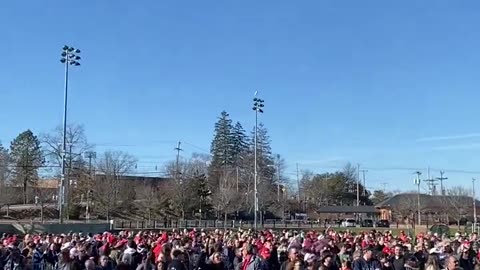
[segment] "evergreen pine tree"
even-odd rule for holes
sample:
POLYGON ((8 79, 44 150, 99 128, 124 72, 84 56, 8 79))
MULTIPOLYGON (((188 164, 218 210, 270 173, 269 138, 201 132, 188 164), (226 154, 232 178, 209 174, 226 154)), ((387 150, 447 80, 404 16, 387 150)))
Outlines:
POLYGON ((229 118, 229 114, 225 111, 223 111, 217 121, 215 125, 214 138, 211 144, 211 150, 212 161, 209 167, 209 181, 211 185, 219 187, 221 182, 222 177, 225 177, 228 169, 230 167, 234 164, 234 152, 233 145, 234 145, 232 120, 229 118))
POLYGON ((196 196, 198 197, 199 207, 200 208, 202 217, 207 216, 209 212, 210 212, 212 207, 211 204, 211 197, 212 193, 209 188, 205 174, 200 174, 196 173, 194 177, 194 182, 195 188, 193 188, 197 191, 196 196))
POLYGON ((232 121, 229 117, 229 114, 225 111, 223 111, 220 116, 215 126, 215 134, 211 146, 212 164, 217 167, 232 165, 234 161, 233 158, 234 151, 233 150, 233 130, 232 121))
MULTIPOLYGON (((267 130, 263 123, 259 123, 257 130, 257 160, 258 176, 263 180, 272 181, 275 173, 274 162, 274 157, 273 159, 270 143, 271 143, 269 135, 267 130)), ((252 154, 254 152, 255 142, 255 130, 253 130, 252 133, 251 143, 249 148, 252 154)))
POLYGON ((5 149, 1 143, 0 141, 0 187, 4 185, 7 180, 8 176, 9 168, 9 154, 7 149, 5 149))
POLYGON ((12 170, 15 183, 23 185, 23 195, 24 203, 26 204, 28 200, 27 195, 27 186, 30 185, 34 186, 38 179, 38 169, 44 164, 44 157, 40 146, 40 142, 31 130, 27 130, 16 137, 12 142, 10 148, 11 158, 13 165, 13 170, 12 170))
POLYGON ((248 152, 248 141, 247 143, 248 138, 242 126, 239 122, 236 122, 235 126, 233 128, 233 135, 232 133, 233 141, 233 152, 234 162, 236 166, 238 166, 246 153, 248 152))

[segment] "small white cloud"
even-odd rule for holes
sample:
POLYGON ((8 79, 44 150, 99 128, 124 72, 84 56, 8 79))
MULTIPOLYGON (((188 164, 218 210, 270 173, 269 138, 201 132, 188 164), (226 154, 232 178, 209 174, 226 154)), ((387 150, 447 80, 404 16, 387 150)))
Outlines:
POLYGON ((458 140, 463 139, 476 138, 480 137, 480 133, 470 133, 468 134, 464 134, 445 136, 439 136, 425 137, 417 139, 416 142, 426 142, 433 141, 452 140, 458 140))
POLYGON ((479 149, 480 147, 480 143, 471 143, 469 144, 460 144, 452 145, 438 146, 431 148, 434 150, 442 150, 440 151, 447 150, 464 150, 479 149))

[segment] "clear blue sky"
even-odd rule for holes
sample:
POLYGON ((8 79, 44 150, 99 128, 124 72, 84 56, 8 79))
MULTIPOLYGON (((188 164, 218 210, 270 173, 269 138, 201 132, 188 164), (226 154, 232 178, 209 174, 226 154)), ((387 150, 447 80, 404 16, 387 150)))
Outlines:
POLYGON ((480 171, 480 129, 477 118, 480 113, 479 98, 480 39, 477 32, 480 21, 480 3, 476 1, 223 1, 123 1, 2 1, 0 9, 0 139, 6 146, 20 132, 28 128, 37 133, 48 131, 62 122, 63 68, 59 61, 60 48, 66 44, 82 49, 82 67, 72 70, 69 121, 84 124, 90 142, 98 144, 98 152, 108 148, 128 151, 138 156, 140 168, 148 170, 174 157, 174 141, 185 140, 185 157, 201 148, 208 151, 216 118, 223 109, 250 130, 254 123, 251 99, 256 89, 266 101, 265 113, 261 118, 270 131, 273 149, 287 159, 290 173, 295 171, 295 164, 320 172, 343 166, 345 162, 359 163, 367 169, 367 187, 378 188, 387 181, 387 189, 414 189, 411 169, 432 166, 432 174, 438 177, 438 169, 446 169, 450 184, 470 185, 470 179, 480 174, 459 173, 451 170, 480 171))

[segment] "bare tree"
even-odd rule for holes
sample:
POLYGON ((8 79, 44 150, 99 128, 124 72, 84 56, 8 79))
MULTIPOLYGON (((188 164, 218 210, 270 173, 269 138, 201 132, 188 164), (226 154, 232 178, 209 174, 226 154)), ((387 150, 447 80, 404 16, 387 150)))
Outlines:
MULTIPOLYGON (((404 221, 411 220, 413 221, 417 215, 418 207, 418 203, 417 194, 411 193, 407 193, 402 196, 402 200, 392 208, 393 215, 396 216, 396 220, 399 221, 404 221)), ((421 200, 421 209, 422 207, 422 202, 421 200)))
POLYGON ((129 199, 133 199, 135 194, 134 189, 121 179, 134 169, 137 160, 134 157, 127 153, 119 151, 106 151, 97 161, 97 170, 98 174, 96 177, 97 183, 95 183, 96 191, 94 198, 98 200, 97 206, 97 210, 101 212, 108 220, 113 213, 111 212, 117 210, 116 208, 129 203, 129 199))
POLYGON ((212 205, 219 215, 223 214, 225 222, 226 222, 228 215, 238 211, 240 203, 241 195, 237 191, 236 187, 236 183, 232 177, 225 177, 221 185, 217 191, 212 196, 212 205))
POLYGON ((471 212, 473 208, 472 203, 473 200, 471 191, 461 186, 450 187, 446 192, 446 196, 440 196, 440 199, 446 207, 441 209, 448 213, 448 217, 454 219, 457 223, 459 227, 461 219, 466 217, 471 212))
MULTIPOLYGON (((68 124, 66 132, 67 152, 71 152, 76 154, 69 158, 74 160, 82 158, 82 154, 90 150, 94 147, 88 143, 87 139, 83 125, 73 124, 68 124)), ((61 166, 62 159, 63 145, 63 126, 59 125, 49 133, 45 133, 40 135, 41 141, 44 145, 45 155, 53 162, 61 166)))
POLYGON ((189 213, 193 206, 196 202, 192 198, 192 194, 195 194, 194 185, 192 179, 194 176, 194 170, 195 170, 189 160, 182 160, 177 163, 172 161, 166 164, 166 171, 168 176, 173 180, 168 183, 166 187, 168 191, 170 203, 170 208, 185 220, 186 213, 189 213))
POLYGON ((138 209, 137 213, 150 222, 153 219, 160 217, 164 217, 170 214, 166 210, 168 206, 168 193, 165 188, 168 187, 168 183, 161 183, 157 180, 152 180, 147 178, 136 186, 135 191, 135 202, 138 209))

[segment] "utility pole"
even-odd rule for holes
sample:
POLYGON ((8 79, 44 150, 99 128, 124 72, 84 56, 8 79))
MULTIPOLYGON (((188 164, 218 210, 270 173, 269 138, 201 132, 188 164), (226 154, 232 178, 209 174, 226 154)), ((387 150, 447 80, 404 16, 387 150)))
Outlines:
POLYGON ((360 204, 360 192, 359 188, 360 176, 360 164, 357 164, 357 180, 356 187, 357 203, 357 208, 360 204))
POLYGON ((178 177, 179 179, 180 170, 179 165, 180 151, 182 151, 181 146, 181 141, 179 141, 176 148, 173 149, 177 151, 176 159, 176 163, 175 176, 175 180, 177 183, 179 182, 178 177))
POLYGON ((476 200, 475 187, 475 183, 476 179, 474 178, 472 178, 472 182, 473 194, 473 210, 474 222, 472 230, 472 234, 474 232, 476 232, 477 228, 477 221, 476 204, 476 200))
POLYGON ((68 100, 68 92, 69 70, 69 65, 76 66, 80 66, 80 61, 81 57, 77 55, 80 54, 80 50, 66 45, 62 48, 61 58, 60 62, 65 65, 65 77, 64 90, 63 123, 63 139, 61 155, 61 176, 59 188, 58 205, 59 215, 59 219, 60 223, 64 223, 65 189, 66 156, 67 148, 66 150, 67 142, 67 122, 68 100))
POLYGON ((277 175, 277 202, 280 202, 280 163, 278 162, 276 167, 277 175))
POLYGON ((430 173, 430 169, 428 166, 427 171, 427 179, 422 180, 426 182, 429 190, 431 196, 436 195, 436 189, 438 178, 432 179, 430 173))
POLYGON ((300 195, 301 197, 300 190, 300 186, 299 171, 299 167, 297 162, 296 164, 296 177, 297 181, 298 195, 298 200, 299 204, 301 200, 300 197, 301 199, 300 195))
POLYGON ((440 181, 440 193, 442 196, 445 195, 445 191, 443 185, 443 181, 448 180, 448 178, 446 177, 444 177, 445 172, 444 171, 440 171, 440 176, 439 178, 435 178, 439 181, 440 181))
POLYGON ((420 178, 421 172, 417 171, 413 174, 416 174, 416 177, 414 181, 414 184, 417 185, 417 205, 418 221, 418 225, 421 225, 421 214, 420 193, 420 185, 421 181, 420 178))

